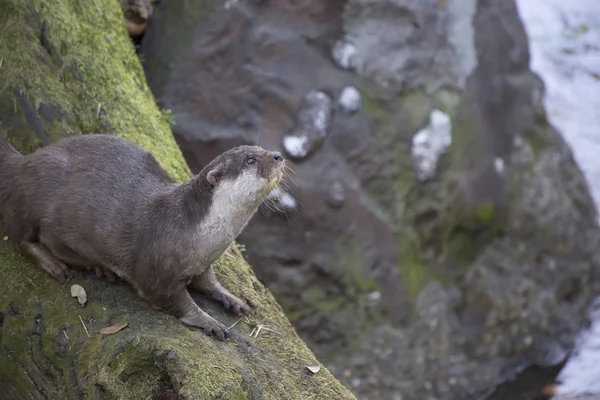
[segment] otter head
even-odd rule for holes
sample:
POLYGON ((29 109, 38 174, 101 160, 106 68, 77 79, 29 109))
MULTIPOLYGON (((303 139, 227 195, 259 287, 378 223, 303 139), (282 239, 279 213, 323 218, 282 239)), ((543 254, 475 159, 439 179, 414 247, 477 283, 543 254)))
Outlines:
POLYGON ((274 187, 278 185, 284 174, 285 164, 283 156, 278 152, 269 151, 259 146, 237 146, 221 154, 205 167, 200 176, 204 175, 207 182, 213 190, 213 201, 223 201, 235 203, 239 206, 257 207, 274 187))

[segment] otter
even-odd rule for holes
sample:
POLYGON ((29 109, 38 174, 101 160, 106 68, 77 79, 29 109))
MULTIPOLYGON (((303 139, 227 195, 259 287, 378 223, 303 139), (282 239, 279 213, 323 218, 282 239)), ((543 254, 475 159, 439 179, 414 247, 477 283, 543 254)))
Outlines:
POLYGON ((187 325, 198 328, 222 341, 229 336, 228 329, 201 309, 193 300, 187 288, 196 290, 212 297, 236 313, 250 314, 250 307, 220 284, 212 266, 244 228, 259 206, 284 176, 285 161, 280 153, 257 146, 239 146, 222 153, 206 165, 200 172, 184 183, 176 183, 159 164, 153 155, 129 141, 112 135, 92 134, 67 137, 27 155, 20 154, 0 135, 0 214, 3 218, 5 234, 39 267, 63 284, 70 278, 69 266, 101 270, 127 281, 151 306, 174 316, 187 325))

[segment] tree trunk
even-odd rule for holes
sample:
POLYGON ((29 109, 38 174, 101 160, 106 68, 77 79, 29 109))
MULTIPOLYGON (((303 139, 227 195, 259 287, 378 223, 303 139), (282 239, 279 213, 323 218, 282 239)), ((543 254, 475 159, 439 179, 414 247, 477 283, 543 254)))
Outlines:
MULTIPOLYGON (((173 317, 152 309, 126 283, 111 283, 82 270, 64 287, 20 255, 13 244, 5 238, 0 244, 0 398, 5 399, 305 399, 352 399, 352 395, 324 368, 313 374, 304 367, 319 364, 313 354, 299 338, 273 297, 256 278, 237 247, 233 246, 215 267, 223 283, 253 306, 253 313, 236 324, 228 341, 222 343, 184 326, 173 317), (87 303, 82 307, 70 294, 70 286, 77 283, 87 291, 87 303), (113 335, 100 335, 100 329, 123 322, 129 325, 113 335), (256 336, 250 335, 255 326, 264 326, 256 336)), ((124 137, 153 152, 159 161, 176 180, 189 178, 189 171, 171 134, 168 115, 157 108, 128 35, 118 0, 0 0, 0 125, 6 138, 20 151, 27 153, 72 134, 111 133, 124 137)), ((202 297, 199 302, 211 314, 229 326, 237 322, 237 317, 224 313, 221 307, 202 297)))

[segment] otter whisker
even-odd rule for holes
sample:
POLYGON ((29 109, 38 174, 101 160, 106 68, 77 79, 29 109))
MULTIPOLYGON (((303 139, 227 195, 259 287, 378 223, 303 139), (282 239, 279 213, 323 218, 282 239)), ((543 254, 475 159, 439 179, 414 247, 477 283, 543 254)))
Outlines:
POLYGON ((263 124, 263 120, 261 117, 259 127, 256 139, 256 141, 255 145, 258 146, 259 144, 260 134, 261 136, 263 124))
POLYGON ((290 164, 292 164, 286 161, 284 161, 283 168, 285 172, 292 173, 293 175, 297 175, 296 171, 293 168, 290 164))
POLYGON ((289 186, 286 181, 281 181, 278 186, 277 188, 280 190, 282 189, 286 192, 291 192, 291 190, 289 186))
POLYGON ((282 205, 280 209, 280 205, 276 199, 271 198, 267 198, 263 202, 267 208, 268 208, 272 211, 277 212, 283 212, 286 210, 282 207, 282 205))

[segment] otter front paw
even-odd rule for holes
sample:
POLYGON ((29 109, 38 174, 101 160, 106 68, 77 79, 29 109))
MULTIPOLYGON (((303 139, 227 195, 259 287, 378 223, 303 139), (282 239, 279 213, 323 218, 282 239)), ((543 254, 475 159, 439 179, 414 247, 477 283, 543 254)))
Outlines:
POLYGON ((212 295, 218 301, 222 303, 225 309, 231 309, 237 314, 241 314, 248 315, 251 311, 250 307, 243 301, 229 293, 219 292, 212 295))
POLYGON ((198 309, 193 313, 180 319, 184 324, 196 327, 202 329, 206 335, 210 336, 213 335, 219 340, 222 341, 230 335, 228 329, 221 323, 199 309, 198 309))
POLYGON ((230 336, 230 334, 227 327, 226 327, 221 323, 214 319, 211 321, 207 321, 205 325, 201 327, 205 334, 209 335, 213 334, 218 340, 223 341, 230 336))

